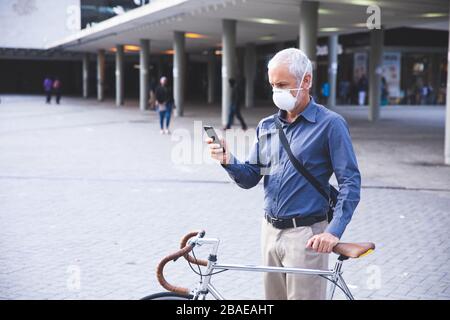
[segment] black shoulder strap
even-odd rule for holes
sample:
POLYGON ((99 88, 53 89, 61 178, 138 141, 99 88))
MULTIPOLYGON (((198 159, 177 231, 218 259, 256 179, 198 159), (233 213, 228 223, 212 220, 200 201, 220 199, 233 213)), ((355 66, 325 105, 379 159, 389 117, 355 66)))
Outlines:
MULTIPOLYGON (((316 190, 331 204, 330 198, 323 188, 319 181, 313 176, 309 172, 298 160, 293 154, 286 136, 284 133, 280 120, 278 118, 277 114, 274 115, 275 124, 278 130, 281 143, 287 153, 290 160, 299 173, 303 175, 316 190)), ((334 188, 333 185, 329 187, 334 188)))

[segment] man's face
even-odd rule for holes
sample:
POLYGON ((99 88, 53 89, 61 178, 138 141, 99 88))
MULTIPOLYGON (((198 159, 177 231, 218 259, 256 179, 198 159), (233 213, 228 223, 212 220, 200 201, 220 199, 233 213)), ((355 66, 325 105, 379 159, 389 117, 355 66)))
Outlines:
MULTIPOLYGON (((297 78, 289 72, 288 66, 284 65, 279 65, 268 70, 269 82, 273 88, 286 89, 298 89, 297 78)), ((311 78, 310 74, 306 74, 301 85, 302 88, 308 89, 311 78)), ((302 90, 298 95, 299 100, 302 94, 309 94, 307 90, 302 90)), ((293 90, 289 92, 294 98, 297 94, 297 90, 293 90)))

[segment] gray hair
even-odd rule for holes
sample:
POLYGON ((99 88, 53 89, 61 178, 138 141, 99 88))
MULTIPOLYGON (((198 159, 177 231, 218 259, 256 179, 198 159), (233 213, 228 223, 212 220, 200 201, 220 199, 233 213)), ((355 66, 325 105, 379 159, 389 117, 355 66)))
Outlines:
POLYGON ((269 70, 280 65, 284 65, 288 67, 289 71, 292 75, 296 77, 297 81, 297 85, 299 85, 303 75, 306 70, 306 74, 310 74, 312 81, 312 65, 310 60, 302 50, 295 48, 289 48, 280 51, 276 53, 274 57, 272 57, 267 66, 269 70))

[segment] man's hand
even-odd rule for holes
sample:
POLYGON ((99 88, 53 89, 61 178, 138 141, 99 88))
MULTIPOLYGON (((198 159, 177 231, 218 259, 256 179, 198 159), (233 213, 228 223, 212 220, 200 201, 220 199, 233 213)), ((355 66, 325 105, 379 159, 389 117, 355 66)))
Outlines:
POLYGON ((219 160, 221 164, 229 164, 230 160, 230 156, 226 143, 224 139, 220 139, 221 143, 224 147, 224 148, 220 147, 220 145, 216 143, 213 143, 213 139, 212 138, 208 138, 204 141, 208 144, 209 144, 210 152, 211 157, 216 160, 219 160))
POLYGON ((306 245, 306 248, 310 248, 320 253, 331 253, 335 245, 339 242, 339 238, 338 238, 333 235, 329 233, 323 233, 315 235, 309 239, 306 245))

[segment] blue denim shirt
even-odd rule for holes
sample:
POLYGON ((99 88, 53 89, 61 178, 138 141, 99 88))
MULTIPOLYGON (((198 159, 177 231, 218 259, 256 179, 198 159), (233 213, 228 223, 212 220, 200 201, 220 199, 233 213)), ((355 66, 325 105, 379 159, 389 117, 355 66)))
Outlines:
MULTIPOLYGON (((281 121, 293 153, 308 171, 321 182, 325 190, 329 190, 329 180, 334 172, 339 186, 339 194, 333 218, 326 231, 340 238, 349 222, 360 199, 361 178, 351 140, 347 123, 342 116, 318 104, 311 98, 310 102, 302 113, 291 123, 285 122, 286 111, 280 110, 277 115, 281 121)), ((288 156, 280 142, 274 120, 273 115, 261 120, 256 129, 256 137, 248 158, 244 163, 240 161, 232 155, 230 163, 223 166, 233 180, 241 187, 246 189, 256 186, 263 176, 265 194, 264 209, 271 216, 275 218, 287 218, 316 215, 326 215, 328 208, 328 202, 295 168, 289 160, 288 156)))

